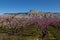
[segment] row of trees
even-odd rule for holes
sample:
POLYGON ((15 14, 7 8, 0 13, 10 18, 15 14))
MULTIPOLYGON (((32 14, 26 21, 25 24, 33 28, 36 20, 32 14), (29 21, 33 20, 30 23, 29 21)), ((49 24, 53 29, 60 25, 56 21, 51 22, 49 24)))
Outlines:
POLYGON ((60 19, 52 18, 40 18, 36 16, 31 18, 17 18, 14 16, 7 16, 9 17, 0 16, 0 30, 3 30, 1 31, 0 32, 4 32, 10 34, 8 35, 19 33, 23 31, 23 28, 29 27, 31 27, 29 26, 33 24, 38 25, 39 29, 41 30, 42 36, 42 40, 45 38, 45 34, 46 36, 48 32, 47 31, 48 27, 51 26, 52 26, 58 30, 59 30, 60 26, 60 19))
POLYGON ((48 28, 51 27, 57 28, 56 29, 58 32, 60 28, 60 19, 52 18, 45 18, 33 17, 34 22, 39 25, 37 26, 40 28, 42 35, 42 40, 44 40, 44 39, 48 32, 48 28))

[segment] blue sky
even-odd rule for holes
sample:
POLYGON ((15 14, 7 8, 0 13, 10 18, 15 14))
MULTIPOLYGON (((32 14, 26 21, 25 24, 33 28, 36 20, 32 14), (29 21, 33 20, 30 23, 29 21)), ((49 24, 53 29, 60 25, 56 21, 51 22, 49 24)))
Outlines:
POLYGON ((19 12, 28 12, 30 10, 36 10, 46 12, 60 12, 60 0, 0 0, 0 14, 6 13, 10 13, 14 12, 12 13, 19 12))

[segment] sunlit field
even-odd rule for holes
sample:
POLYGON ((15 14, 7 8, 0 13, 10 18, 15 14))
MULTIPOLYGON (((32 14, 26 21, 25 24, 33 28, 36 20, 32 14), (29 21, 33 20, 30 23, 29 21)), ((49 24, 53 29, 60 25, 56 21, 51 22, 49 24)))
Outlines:
POLYGON ((52 18, 41 18, 37 17, 27 18, 16 18, 13 16, 3 17, 5 16, 1 17, 3 16, 0 16, 0 40, 60 40, 60 19, 52 18))

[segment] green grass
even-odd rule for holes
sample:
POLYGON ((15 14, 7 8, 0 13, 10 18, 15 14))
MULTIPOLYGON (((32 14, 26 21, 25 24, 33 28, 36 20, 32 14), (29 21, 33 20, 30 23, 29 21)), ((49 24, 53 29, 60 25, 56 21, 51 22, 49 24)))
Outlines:
MULTIPOLYGON (((39 39, 40 34, 41 36, 41 30, 36 26, 38 25, 31 25, 28 27, 23 28, 23 30, 21 34, 17 35, 12 35, 10 36, 9 34, 8 38, 5 34, 5 37, 7 37, 6 40, 35 40, 39 39)), ((60 40, 60 31, 56 31, 58 30, 50 26, 49 28, 48 26, 48 33, 46 39, 50 38, 49 40, 60 40), (50 39, 53 38, 54 38, 56 39, 50 39)), ((2 30, 5 31, 5 29, 3 30, 4 29, 0 29, 0 38, 2 36, 3 38, 4 34, 2 31, 2 30)), ((6 29, 7 32, 9 29, 6 29)))
MULTIPOLYGON (((7 37, 7 35, 5 35, 5 37, 7 37, 7 38, 3 38, 7 40, 35 40, 39 38, 37 36, 24 36, 23 35, 21 36, 19 35, 19 36, 9 36, 7 37)), ((4 33, 0 33, 0 37, 4 37, 4 33)), ((0 40, 1 40, 1 39, 0 40)))
MULTIPOLYGON (((6 40, 37 40, 39 37, 39 33, 41 36, 41 33, 38 27, 36 26, 38 25, 34 25, 24 28, 22 34, 18 35, 12 35, 7 37, 6 40)), ((2 35, 3 38, 3 32, 0 32, 0 37, 2 35)), ((4 29, 3 31, 5 31, 4 29)), ((1 30, 0 29, 0 31, 1 31, 1 30)))
POLYGON ((56 28, 50 27, 49 26, 48 31, 50 31, 50 32, 56 39, 54 40, 60 40, 60 32, 55 29, 56 28))
POLYGON ((39 38, 32 36, 11 36, 6 40, 34 40, 39 38))

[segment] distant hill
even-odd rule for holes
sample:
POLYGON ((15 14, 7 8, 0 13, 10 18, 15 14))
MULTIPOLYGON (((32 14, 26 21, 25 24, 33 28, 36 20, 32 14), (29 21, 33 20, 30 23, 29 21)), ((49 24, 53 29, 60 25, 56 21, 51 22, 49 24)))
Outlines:
POLYGON ((12 15, 21 16, 19 17, 23 16, 26 17, 30 17, 37 16, 41 18, 60 18, 60 13, 56 13, 48 12, 42 12, 34 10, 30 10, 29 12, 25 12, 19 13, 4 13, 4 15, 12 15))

